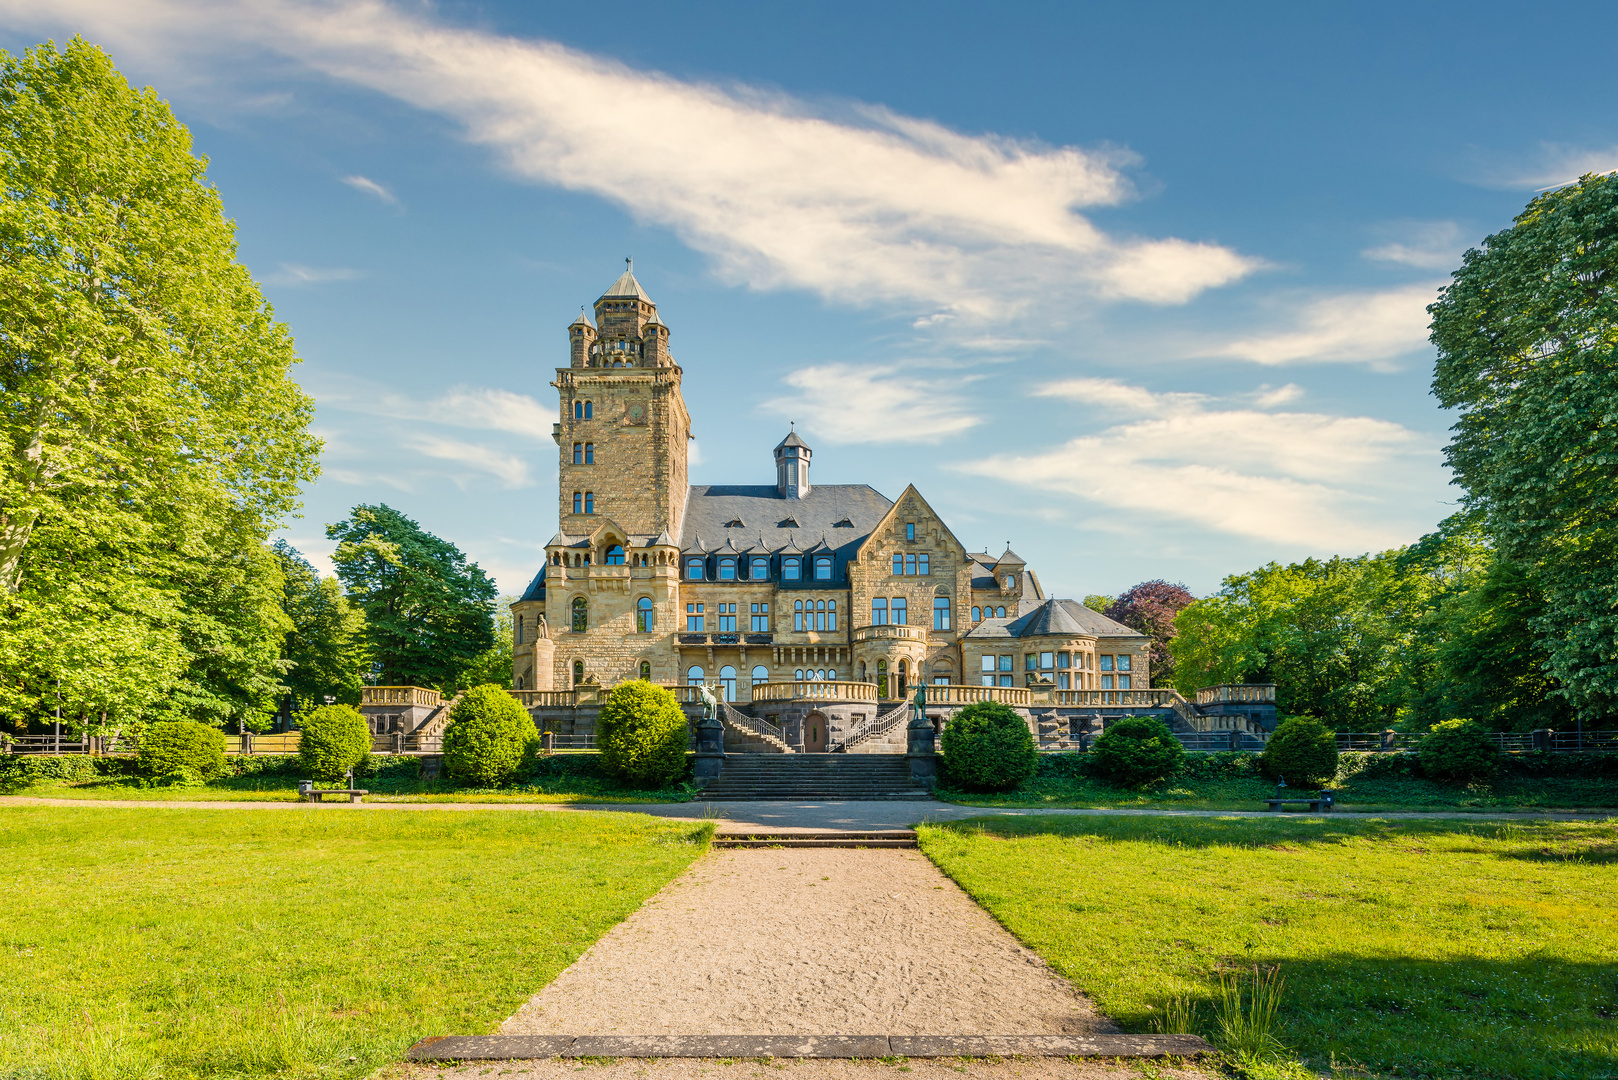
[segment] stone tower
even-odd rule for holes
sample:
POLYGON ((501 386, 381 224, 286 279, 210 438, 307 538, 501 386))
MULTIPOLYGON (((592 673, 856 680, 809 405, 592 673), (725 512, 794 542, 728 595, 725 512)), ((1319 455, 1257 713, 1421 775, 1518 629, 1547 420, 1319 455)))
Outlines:
POLYGON ((594 322, 583 311, 569 328, 570 366, 556 369, 562 419, 554 433, 560 449, 559 517, 563 534, 588 535, 608 518, 630 534, 679 536, 688 485, 687 464, 690 418, 680 390, 682 372, 668 351, 669 330, 658 317, 656 306, 633 275, 632 264, 594 304, 594 322))

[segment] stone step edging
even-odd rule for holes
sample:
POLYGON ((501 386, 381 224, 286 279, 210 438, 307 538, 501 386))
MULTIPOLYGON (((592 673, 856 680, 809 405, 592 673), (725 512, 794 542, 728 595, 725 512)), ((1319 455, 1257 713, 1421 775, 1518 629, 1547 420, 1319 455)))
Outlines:
POLYGON ((420 1061, 525 1060, 551 1058, 839 1058, 843 1059, 977 1057, 1053 1057, 1128 1058, 1194 1057, 1214 1049, 1199 1036, 1182 1034, 1147 1035, 1097 1034, 1077 1036, 940 1036, 918 1035, 864 1036, 727 1035, 723 1036, 544 1036, 524 1035, 452 1036, 423 1039, 409 1049, 407 1059, 420 1061))

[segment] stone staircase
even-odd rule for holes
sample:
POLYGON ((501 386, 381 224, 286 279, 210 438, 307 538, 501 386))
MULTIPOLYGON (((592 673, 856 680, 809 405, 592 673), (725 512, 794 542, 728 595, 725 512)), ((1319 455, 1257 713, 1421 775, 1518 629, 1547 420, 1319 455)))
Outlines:
POLYGON ((738 754, 726 756, 722 773, 704 789, 697 799, 708 801, 807 800, 906 800, 931 799, 928 788, 910 779, 906 759, 901 755, 793 754, 738 754))

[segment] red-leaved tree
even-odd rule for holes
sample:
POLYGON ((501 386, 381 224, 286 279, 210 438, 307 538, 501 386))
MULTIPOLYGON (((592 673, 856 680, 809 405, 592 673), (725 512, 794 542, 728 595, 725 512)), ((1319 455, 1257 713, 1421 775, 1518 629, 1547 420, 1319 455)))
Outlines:
POLYGON ((1168 646, 1175 636, 1175 616, 1197 598, 1182 584, 1156 579, 1135 585, 1120 595, 1103 613, 1107 617, 1123 624, 1151 638, 1150 661, 1150 682, 1153 687, 1172 685, 1173 659, 1168 646))

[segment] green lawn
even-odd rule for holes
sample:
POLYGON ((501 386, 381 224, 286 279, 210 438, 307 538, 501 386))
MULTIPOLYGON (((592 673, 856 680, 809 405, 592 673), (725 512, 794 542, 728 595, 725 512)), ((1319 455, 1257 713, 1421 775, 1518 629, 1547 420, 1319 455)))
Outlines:
POLYGON ((1278 963, 1286 982, 1279 1036, 1312 1066, 1327 1070, 1334 1059, 1345 1075, 1385 1077, 1618 1077, 1618 903, 1618 823, 1528 823, 1355 822, 1340 819, 996 818, 921 827, 922 850, 1004 924, 1096 1000, 1126 1030, 1147 1031, 1167 1000, 1187 993, 1201 1002, 1197 1027, 1207 1034, 1216 970, 1278 963))
POLYGON ((427 1035, 488 1032, 706 849, 712 825, 617 814, 361 814, 0 807, 0 1076, 30 1080, 175 1080, 205 1076, 362 1077, 427 1035))
MULTIPOLYGON (((1556 775, 1555 767, 1605 771, 1609 764, 1592 755, 1585 761, 1570 755, 1509 769, 1494 782, 1464 786, 1440 783, 1413 774, 1407 755, 1344 754, 1338 778, 1333 783, 1339 809, 1375 812, 1408 811, 1477 811, 1618 809, 1618 769, 1611 775, 1556 775)), ((961 805, 990 807, 1232 809, 1265 810, 1262 800, 1276 792, 1275 781, 1263 775, 1256 754, 1190 754, 1182 774, 1140 790, 1121 788, 1086 774, 1084 754, 1052 754, 1041 757, 1039 774, 1010 792, 986 795, 941 788, 937 797, 961 805)))

